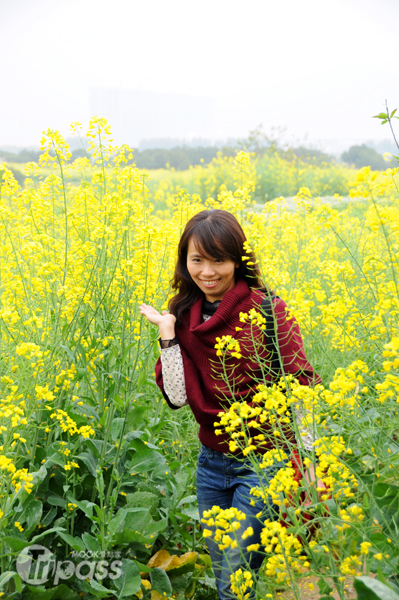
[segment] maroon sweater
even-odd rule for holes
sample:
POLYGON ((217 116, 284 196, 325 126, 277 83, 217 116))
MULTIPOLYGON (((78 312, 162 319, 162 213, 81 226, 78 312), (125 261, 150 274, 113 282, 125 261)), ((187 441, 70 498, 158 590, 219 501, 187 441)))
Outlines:
MULTIPOLYGON (((248 326, 244 327, 239 318, 239 312, 247 313, 254 307, 258 310, 264 294, 250 289, 245 280, 238 280, 234 288, 226 293, 214 315, 207 322, 202 319, 203 296, 187 311, 183 314, 182 326, 175 328, 182 354, 187 400, 200 427, 199 438, 203 444, 221 452, 228 452, 229 434, 215 435, 215 422, 219 421, 218 413, 228 407, 234 401, 250 401, 251 397, 256 391, 256 384, 252 376, 262 377, 258 364, 253 361, 254 348, 248 340, 248 326), (221 360, 216 354, 216 337, 231 335, 240 342, 242 359, 228 359, 234 380, 234 393, 232 394, 222 378, 221 360), (236 326, 243 327, 242 331, 236 332, 236 326)), ((313 385, 321 381, 307 360, 304 351, 302 338, 295 317, 287 321, 286 303, 277 297, 273 302, 280 352, 286 374, 295 374, 302 385, 313 385)), ((155 366, 156 380, 169 406, 173 409, 180 408, 170 403, 163 387, 162 366, 160 357, 155 366)), ((263 356, 267 359, 267 349, 263 356)), ((259 330, 259 336, 265 335, 259 330)))

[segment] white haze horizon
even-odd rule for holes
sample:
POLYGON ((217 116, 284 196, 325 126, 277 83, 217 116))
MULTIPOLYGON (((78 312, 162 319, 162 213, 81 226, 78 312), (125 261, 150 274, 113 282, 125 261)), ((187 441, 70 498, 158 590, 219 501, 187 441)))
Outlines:
POLYGON ((277 128, 285 128, 285 141, 337 154, 354 144, 391 139, 389 129, 371 116, 384 110, 385 98, 391 110, 399 104, 399 82, 394 64, 399 4, 394 0, 325 0, 305 0, 300 4, 293 0, 278 4, 269 0, 248 0, 245 5, 235 0, 204 0, 200 3, 175 0, 165 3, 158 0, 114 0, 112 5, 104 0, 68 0, 68 4, 51 0, 0 0, 0 55, 2 59, 2 92, 0 96, 0 147, 38 147, 42 131, 48 128, 57 129, 70 138, 69 123, 80 120, 86 128, 90 116, 97 115, 109 119, 116 143, 126 143, 136 147, 144 140, 173 138, 188 143, 195 138, 212 143, 245 137, 261 123, 266 134, 277 128))

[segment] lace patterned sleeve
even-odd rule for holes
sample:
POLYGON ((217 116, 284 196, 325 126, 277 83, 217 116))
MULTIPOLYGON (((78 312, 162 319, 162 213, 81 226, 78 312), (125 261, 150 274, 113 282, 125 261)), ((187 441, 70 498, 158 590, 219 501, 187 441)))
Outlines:
POLYGON ((188 404, 187 400, 182 356, 179 344, 175 344, 175 345, 161 349, 161 358, 164 389, 170 401, 173 405, 181 407, 188 404))
POLYGON ((311 415, 309 411, 304 409, 298 403, 292 404, 292 406, 296 421, 298 426, 298 430, 301 438, 297 440, 299 448, 303 447, 307 452, 312 452, 314 448, 313 444, 318 438, 317 431, 311 415))

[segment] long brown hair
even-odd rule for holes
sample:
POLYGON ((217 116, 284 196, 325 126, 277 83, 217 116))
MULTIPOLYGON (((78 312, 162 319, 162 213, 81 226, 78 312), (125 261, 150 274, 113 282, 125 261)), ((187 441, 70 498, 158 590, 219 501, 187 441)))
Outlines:
POLYGON ((187 268, 187 257, 189 241, 193 236, 197 249, 205 256, 220 259, 230 259, 239 265, 235 272, 235 279, 245 279, 250 287, 266 292, 266 287, 262 280, 254 253, 243 248, 246 237, 242 228, 236 218, 229 212, 218 209, 201 211, 189 220, 181 237, 178 248, 178 258, 173 279, 171 283, 172 288, 178 292, 169 302, 169 310, 176 318, 179 325, 183 312, 191 307, 200 296, 202 292, 192 279, 187 268), (241 260, 245 256, 250 260, 241 260), (248 262, 256 263, 249 266, 248 262))

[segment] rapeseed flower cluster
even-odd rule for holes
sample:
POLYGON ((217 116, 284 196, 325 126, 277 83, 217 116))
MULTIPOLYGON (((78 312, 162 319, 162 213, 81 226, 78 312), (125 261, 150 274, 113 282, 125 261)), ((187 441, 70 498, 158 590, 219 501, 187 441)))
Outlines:
POLYGON ((31 493, 32 489, 32 485, 33 475, 29 473, 27 469, 17 469, 12 459, 0 454, 0 469, 3 473, 1 485, 1 488, 7 489, 10 484, 16 494, 23 486, 27 493, 31 493))
POLYGON ((249 598, 251 590, 254 584, 252 574, 248 571, 242 571, 242 569, 238 569, 235 573, 232 573, 230 577, 231 583, 231 588, 233 593, 237 596, 238 600, 246 600, 249 598))
MULTIPOLYGON (((339 566, 339 570, 344 576, 348 575, 353 576, 361 576, 363 573, 365 559, 369 553, 369 552, 372 547, 372 543, 365 541, 360 544, 360 549, 354 548, 353 550, 360 554, 352 554, 348 556, 343 560, 339 566)), ((379 553, 375 553, 373 557, 377 560, 381 560, 383 556, 379 553)), ((342 577, 341 580, 344 581, 346 577, 342 577)), ((389 555, 386 556, 389 558, 389 555)))
POLYGON ((365 517, 362 507, 357 505, 350 505, 347 509, 341 508, 339 512, 339 519, 343 522, 342 526, 337 525, 337 530, 342 531, 348 529, 354 524, 362 523, 365 517))
POLYGON ((267 329, 266 328, 266 320, 264 316, 254 308, 253 308, 247 313, 240 312, 239 314, 240 322, 244 323, 248 322, 258 327, 263 330, 267 329))
POLYGON ((216 355, 219 356, 223 356, 227 352, 232 356, 238 359, 242 358, 240 351, 240 347, 239 342, 229 335, 220 337, 216 337, 216 341, 215 348, 217 350, 216 355))
POLYGON ((262 498, 266 505, 270 497, 276 506, 283 506, 288 504, 288 496, 295 495, 299 485, 298 481, 295 478, 295 471, 291 462, 287 462, 286 466, 279 469, 274 477, 270 481, 268 487, 256 487, 251 489, 251 493, 253 496, 262 498))
POLYGON ((282 390, 279 385, 267 386, 263 384, 258 384, 258 391, 251 399, 251 403, 243 402, 233 402, 227 410, 218 414, 220 421, 215 422, 216 434, 220 434, 224 431, 230 434, 231 439, 229 443, 230 451, 234 452, 239 447, 245 456, 258 447, 270 445, 271 438, 274 445, 284 445, 286 441, 286 435, 290 421, 289 407, 292 402, 282 390), (260 431, 258 435, 251 433, 251 428, 260 431), (277 440, 281 439, 281 443, 277 440))
POLYGON ((386 373, 384 379, 381 383, 377 383, 375 387, 378 392, 377 400, 383 404, 387 401, 391 400, 399 404, 399 374, 394 374, 399 371, 399 337, 393 337, 390 343, 384 345, 383 357, 390 359, 383 362, 383 368, 386 373))
POLYGON ((236 548, 238 543, 234 533, 241 528, 240 521, 246 520, 246 515, 241 511, 233 507, 226 509, 222 509, 215 505, 213 508, 203 513, 202 522, 208 527, 212 527, 212 529, 204 529, 203 533, 205 537, 212 537, 219 546, 221 550, 228 548, 236 548), (229 534, 229 532, 233 534, 232 538, 229 534))
POLYGON ((85 425, 78 427, 76 422, 64 411, 60 409, 56 409, 56 411, 50 414, 50 418, 58 420, 58 424, 62 431, 67 432, 71 436, 75 434, 81 435, 85 438, 95 435, 95 430, 89 425, 85 425))
POLYGON ((324 437, 318 440, 314 443, 319 461, 316 471, 317 476, 326 486, 327 490, 322 499, 327 499, 330 494, 339 501, 342 498, 353 498, 355 495, 355 491, 358 487, 359 483, 349 468, 340 458, 345 452, 348 452, 344 439, 337 436, 332 436, 328 438, 324 437))
POLYGON ((267 559, 265 566, 265 572, 268 577, 274 578, 278 584, 285 583, 289 583, 291 573, 300 572, 310 566, 306 556, 302 554, 303 549, 301 543, 292 533, 288 533, 286 528, 280 522, 267 520, 261 534, 261 542, 265 549, 266 554, 270 555, 267 559))

